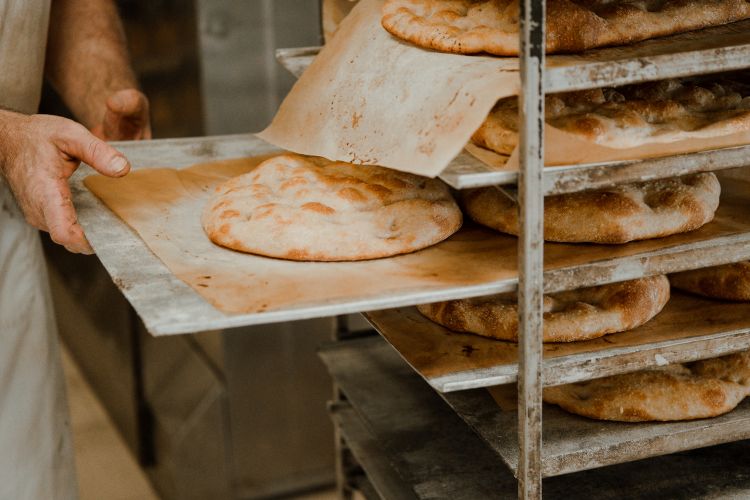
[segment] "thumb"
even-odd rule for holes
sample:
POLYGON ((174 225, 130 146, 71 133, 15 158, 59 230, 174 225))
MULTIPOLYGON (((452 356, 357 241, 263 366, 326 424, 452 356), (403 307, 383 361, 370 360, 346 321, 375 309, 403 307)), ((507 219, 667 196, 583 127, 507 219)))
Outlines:
POLYGON ((77 124, 72 124, 61 131, 57 145, 63 153, 84 162, 102 174, 112 177, 118 177, 126 175, 130 169, 130 165, 125 156, 110 145, 94 136, 84 126, 77 124))

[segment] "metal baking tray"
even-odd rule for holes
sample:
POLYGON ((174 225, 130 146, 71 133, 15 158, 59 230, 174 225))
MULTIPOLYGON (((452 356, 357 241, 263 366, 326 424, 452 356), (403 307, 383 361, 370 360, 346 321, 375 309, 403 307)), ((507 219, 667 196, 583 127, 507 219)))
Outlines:
MULTIPOLYGON (((190 287, 175 277, 149 249, 136 233, 108 209, 82 183, 91 170, 84 166, 73 176, 71 186, 80 221, 105 267, 154 335, 185 333, 384 309, 435 301, 513 291, 517 285, 517 239, 468 224, 456 235, 435 248, 401 257, 359 263, 354 278, 362 280, 362 290, 334 298, 302 297, 294 304, 277 307, 270 303, 265 311, 246 314, 225 314, 212 306, 190 287), (366 290, 375 277, 378 281, 377 293, 366 290)), ((547 291, 562 290, 711 265, 750 258, 750 215, 745 208, 750 202, 750 189, 743 193, 726 195, 714 222, 697 231, 671 237, 619 246, 547 244, 545 248, 547 254, 545 280, 547 291)), ((183 167, 199 162, 264 154, 274 151, 274 147, 249 134, 244 135, 117 144, 131 159, 135 169, 164 166, 183 167)), ((246 293, 263 294, 263 287, 259 285, 246 293)), ((733 181, 732 185, 741 192, 742 181, 733 181)), ((357 289, 356 282, 348 282, 348 289, 357 289)), ((337 273, 336 263, 330 265, 331 273, 337 273)))
MULTIPOLYGON (((750 19, 729 25, 652 40, 629 46, 600 49, 576 56, 554 55, 547 57, 546 80, 546 93, 668 78, 700 73, 710 73, 750 67, 750 19)), ((750 145, 652 159, 549 167, 545 169, 543 182, 545 195, 558 194, 610 186, 619 183, 670 177, 703 171, 713 171, 750 165, 750 145)), ((518 179, 518 170, 491 168, 464 151, 441 173, 440 178, 455 189, 460 189, 516 183, 518 179)), ((277 49, 276 56, 278 61, 295 76, 299 76, 315 57, 321 47, 277 49)))
MULTIPOLYGON (((633 330, 609 335, 594 340, 564 343, 549 343, 544 345, 543 379, 546 386, 576 382, 645 368, 650 366, 689 361, 750 349, 750 303, 727 302, 702 298, 673 290, 672 297, 662 312, 650 321, 633 330)), ((427 319, 414 308, 404 308, 365 313, 366 317, 373 326, 432 387, 441 392, 451 392, 517 382, 519 353, 517 344, 451 331, 427 319)))
MULTIPOLYGON (((549 93, 628 84, 637 82, 727 71, 748 67, 750 59, 750 19, 727 25, 649 40, 631 45, 591 50, 580 55, 550 55, 546 57, 545 82, 545 91, 549 93)), ((280 63, 298 78, 307 67, 321 47, 277 48, 276 56, 280 63)))
MULTIPOLYGON (((511 472, 500 459, 399 357, 381 338, 341 342, 324 348, 320 355, 351 406, 333 407, 333 415, 354 454, 374 485, 388 485, 404 498, 515 498, 517 485, 511 472)), ((750 480, 745 463, 750 444, 744 441, 544 479, 545 498, 557 499, 578 498, 666 498, 683 500, 701 498, 744 498, 750 495, 750 480)), ((720 418, 685 423, 629 425, 592 421, 570 415, 559 415, 553 407, 544 406, 546 469, 561 461, 566 471, 594 463, 614 463, 746 437, 749 430, 750 405, 745 404, 734 412, 720 418)), ((502 413, 485 389, 455 394, 465 397, 467 410, 475 411, 484 437, 493 441, 496 452, 500 441, 517 440, 516 423, 502 413)))

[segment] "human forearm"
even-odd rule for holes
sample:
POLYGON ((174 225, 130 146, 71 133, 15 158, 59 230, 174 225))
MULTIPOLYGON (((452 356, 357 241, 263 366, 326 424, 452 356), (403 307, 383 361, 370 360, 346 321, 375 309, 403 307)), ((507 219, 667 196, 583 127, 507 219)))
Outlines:
POLYGON ((137 88, 137 81, 131 68, 122 28, 114 2, 110 0, 52 0, 46 68, 47 78, 79 121, 90 129, 102 122, 106 109, 107 99, 119 90, 137 88))

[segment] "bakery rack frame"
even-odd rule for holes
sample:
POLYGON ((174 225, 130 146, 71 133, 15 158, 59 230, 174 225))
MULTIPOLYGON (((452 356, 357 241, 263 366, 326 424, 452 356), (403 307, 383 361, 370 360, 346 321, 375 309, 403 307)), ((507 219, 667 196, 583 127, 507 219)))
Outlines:
MULTIPOLYGON (((523 235, 518 241, 519 273, 510 277, 466 284, 448 280, 416 289, 394 288, 392 293, 374 297, 356 296, 329 303, 313 302, 301 308, 231 316, 215 309, 169 271, 136 234, 84 187, 82 180, 93 171, 82 167, 70 181, 80 220, 105 267, 154 335, 187 333, 247 325, 411 306, 420 303, 518 290, 523 314, 519 362, 504 367, 504 383, 517 380, 521 404, 516 420, 502 425, 519 425, 514 442, 497 441, 499 428, 480 427, 478 416, 489 407, 480 405, 487 394, 480 388, 498 383, 497 370, 467 371, 440 382, 424 376, 440 392, 459 416, 468 421, 519 477, 517 495, 522 498, 541 498, 542 476, 553 473, 541 450, 542 382, 562 383, 639 369, 663 362, 678 362, 750 348, 750 320, 741 319, 696 337, 663 339, 661 343, 645 343, 543 360, 541 338, 541 293, 581 287, 718 264, 750 258, 750 222, 729 211, 721 228, 605 258, 543 267, 543 195, 579 191, 625 182, 745 166, 750 158, 750 146, 746 146, 642 161, 546 168, 542 174, 544 93, 738 69, 750 66, 750 21, 643 43, 622 49, 601 49, 595 61, 556 56, 545 57, 541 42, 544 38, 544 1, 523 0, 522 54, 519 60, 523 83, 523 113, 521 172, 492 171, 466 154, 460 155, 441 177, 455 188, 518 183, 523 209, 523 235)), ((250 134, 231 136, 165 140, 119 144, 137 170, 162 165, 181 167, 200 162, 270 153, 277 149, 250 134)), ((667 433, 663 427, 649 426, 638 441, 627 438, 609 443, 618 462, 644 457, 632 451, 633 443, 661 443, 651 448, 656 453, 669 453, 696 446, 683 438, 689 432, 681 425, 667 433)), ((750 437, 750 410, 728 420, 725 427, 704 425, 708 437, 699 446, 750 437)), ((280 50, 279 59, 298 73, 307 65, 317 49, 280 50)), ((365 422, 353 396, 351 412, 343 401, 335 404, 333 418, 353 424, 365 422)), ((589 460, 585 465, 573 461, 567 472, 617 463, 612 460, 589 460)), ((367 451, 351 433, 344 438, 358 447, 354 454, 361 463, 367 451)), ((401 498, 400 494, 389 495, 363 481, 361 487, 380 497, 401 498)), ((340 484, 346 479, 342 452, 340 484)), ((567 452, 557 456, 561 462, 573 455, 567 452)), ((385 463, 374 461, 374 469, 385 469, 385 463)))
MULTIPOLYGON (((518 480, 517 497, 525 499, 542 499, 542 476, 552 476, 606 465, 590 457, 576 455, 569 441, 566 453, 557 448, 551 464, 542 459, 542 390, 547 380, 557 384, 602 376, 606 369, 584 373, 583 366, 594 360, 596 355, 555 359, 561 367, 566 361, 579 364, 556 378, 553 367, 545 367, 542 342, 544 277, 543 196, 608 186, 628 181, 659 178, 747 165, 750 155, 749 146, 634 162, 615 162, 605 165, 582 165, 544 170, 544 92, 556 92, 723 71, 748 67, 748 44, 731 45, 733 34, 750 27, 748 20, 721 29, 715 46, 707 47, 699 39, 714 36, 709 30, 675 37, 667 50, 653 52, 653 46, 661 44, 660 40, 640 44, 633 49, 618 50, 616 58, 609 58, 616 49, 603 49, 601 59, 584 67, 568 66, 571 58, 558 57, 548 66, 544 49, 545 31, 545 0, 520 0, 520 46, 519 69, 521 78, 519 172, 491 171, 464 153, 457 158, 440 177, 455 189, 517 183, 520 211, 518 282, 519 326, 518 364, 504 366, 508 371, 503 378, 479 369, 438 383, 425 376, 432 386, 442 392, 447 402, 510 465, 518 480), (471 394, 470 388, 488 386, 494 383, 517 381, 517 416, 500 415, 488 392, 471 394), (497 439, 498 426, 501 433, 514 425, 518 428, 517 441, 497 439), (681 37, 686 48, 669 51, 680 46, 681 37), (518 447, 516 456, 509 447, 518 447), (639 53, 645 45, 646 57, 639 53)), ((680 438, 660 442, 661 435, 690 435, 708 424, 699 423, 643 431, 633 428, 625 430, 619 442, 651 447, 650 453, 631 453, 631 460, 713 444, 723 440, 710 435, 689 445, 680 438)), ((333 418, 340 432, 346 429, 365 438, 351 440, 355 447, 365 442, 369 448, 376 448, 361 421, 366 419, 364 413, 357 419, 351 406, 339 401, 334 404, 333 418)), ((714 420, 712 426, 733 439, 748 438, 748 404, 733 417, 714 420)), ((292 73, 299 75, 317 52, 318 48, 280 49, 276 56, 292 73)), ((726 343, 729 353, 750 346, 747 340, 749 323, 742 323, 722 332, 738 337, 726 343)), ((381 496, 398 498, 411 496, 399 487, 398 479, 380 483, 381 496)), ((653 362, 641 361, 640 367, 668 362, 661 353, 676 345, 653 345, 647 355, 653 362)), ((336 368, 347 361, 324 349, 323 355, 336 380, 348 378, 336 368)), ((723 350, 717 345, 689 354, 683 353, 683 360, 714 355, 723 350)), ((368 316, 374 327, 388 338, 387 330, 376 316, 389 310, 368 316)), ((638 356, 642 349, 625 350, 610 355, 624 358, 638 356)), ((358 455, 371 462, 378 452, 360 450, 358 455)), ((581 455, 611 452, 604 445, 598 449, 583 450, 581 455)), ((410 312, 393 313, 393 321, 404 320, 410 312)), ((376 460, 371 466, 381 471, 387 467, 376 460)), ((356 393, 356 377, 348 377, 350 385, 356 393)), ((564 426, 567 418, 563 416, 552 423, 564 426)), ((366 491, 373 491, 372 485, 366 482, 366 491)))

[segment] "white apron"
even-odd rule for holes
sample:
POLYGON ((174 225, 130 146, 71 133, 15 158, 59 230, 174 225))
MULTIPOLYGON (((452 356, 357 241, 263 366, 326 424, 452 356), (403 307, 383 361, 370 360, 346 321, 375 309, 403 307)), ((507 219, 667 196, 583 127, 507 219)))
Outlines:
MULTIPOLYGON (((45 265, 37 231, 26 224, 7 187, 0 176, 0 500, 69 500, 77 498, 77 493, 60 356, 45 265)), ((49 0, 0 0, 0 106, 28 113, 35 112, 40 98, 49 12, 49 0)))

